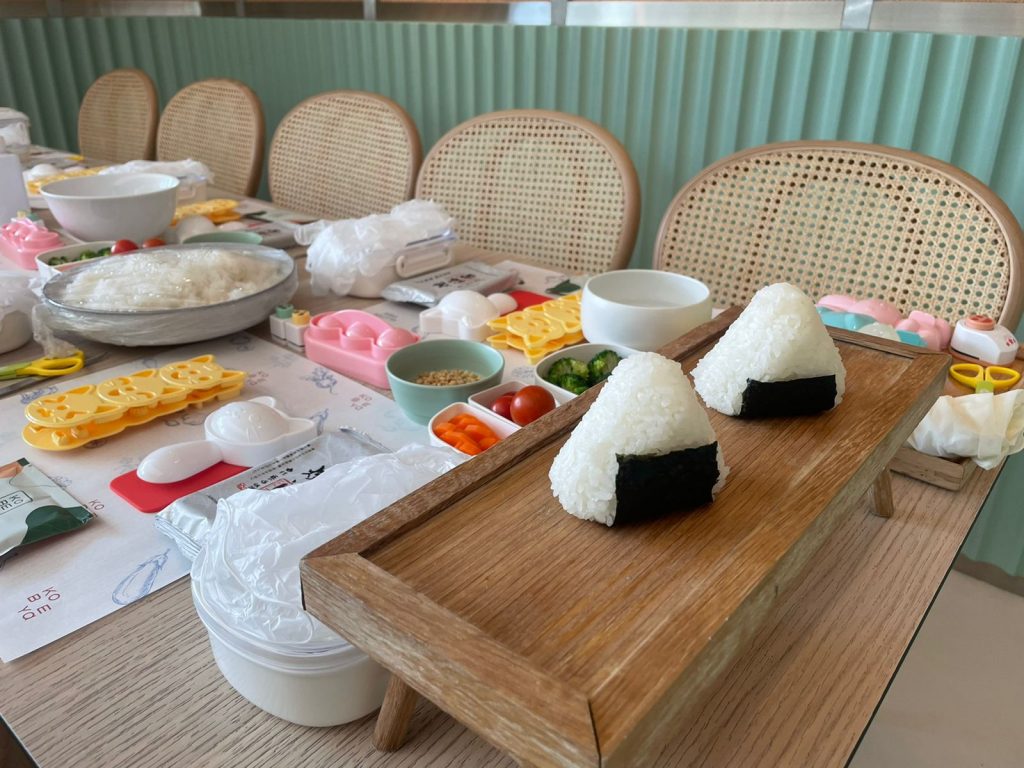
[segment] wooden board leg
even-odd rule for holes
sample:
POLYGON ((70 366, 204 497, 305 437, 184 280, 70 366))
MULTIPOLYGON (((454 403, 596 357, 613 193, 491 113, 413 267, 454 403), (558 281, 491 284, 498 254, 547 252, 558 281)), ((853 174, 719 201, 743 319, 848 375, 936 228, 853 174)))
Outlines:
POLYGON ((374 745, 378 750, 390 752, 398 750, 405 742, 410 721, 418 699, 418 694, 396 675, 392 674, 386 691, 384 700, 377 720, 373 738, 374 745))
POLYGON ((873 497, 873 510, 876 515, 885 518, 892 518, 894 511, 891 478, 891 471, 887 468, 880 473, 875 482, 872 489, 873 497))

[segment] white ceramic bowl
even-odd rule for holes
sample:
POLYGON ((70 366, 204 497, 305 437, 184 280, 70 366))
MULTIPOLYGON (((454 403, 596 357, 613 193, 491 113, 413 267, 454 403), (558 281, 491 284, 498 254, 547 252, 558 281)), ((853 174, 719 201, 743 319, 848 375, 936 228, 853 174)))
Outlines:
POLYGON ((614 351, 621 359, 636 353, 637 350, 615 344, 605 344, 585 343, 563 348, 548 355, 539 361, 534 369, 534 377, 535 383, 551 392, 555 397, 557 404, 562 405, 578 395, 549 382, 544 378, 554 362, 563 358, 574 358, 587 364, 595 355, 604 350, 614 351))
POLYGON ((193 580, 192 593, 195 608, 208 634, 215 662, 230 685, 247 700, 271 714, 299 725, 320 727, 340 725, 360 718, 379 708, 383 699, 389 673, 357 648, 344 641, 333 647, 318 648, 288 644, 258 643, 235 630, 212 611, 193 580))
POLYGON ((178 178, 164 174, 139 173, 98 175, 66 179, 48 184, 40 190, 54 216, 64 229, 79 239, 89 241, 129 239, 138 243, 161 234, 170 224, 175 212, 178 178))
POLYGON ((711 319, 712 308, 709 290, 704 284, 690 277, 662 271, 637 269, 607 272, 592 278, 584 286, 581 305, 582 332, 589 342, 622 345, 639 351, 653 351, 711 319))

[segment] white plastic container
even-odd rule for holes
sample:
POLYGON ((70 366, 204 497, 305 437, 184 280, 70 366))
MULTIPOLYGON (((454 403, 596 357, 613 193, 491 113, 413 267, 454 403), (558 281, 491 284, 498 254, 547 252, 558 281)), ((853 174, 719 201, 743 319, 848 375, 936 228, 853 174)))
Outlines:
POLYGON ((462 402, 457 402, 446 407, 437 413, 428 423, 429 441, 431 445, 446 447, 461 454, 462 452, 446 443, 434 433, 435 425, 452 419, 462 414, 468 414, 475 417, 492 430, 499 439, 504 440, 521 428, 509 420, 478 406, 474 407, 462 402))
POLYGON ((361 718, 381 707, 388 678, 387 671, 354 646, 344 641, 334 646, 307 646, 258 642, 239 633, 220 620, 204 601, 197 581, 192 581, 192 595, 196 610, 208 633, 214 658, 220 671, 236 691, 253 704, 271 714, 299 725, 319 727, 337 726, 361 718))
POLYGON ((394 263, 369 276, 358 274, 349 292, 353 297, 370 298, 379 298, 383 290, 392 283, 398 280, 413 277, 448 266, 454 261, 451 245, 454 238, 447 236, 439 236, 417 244, 411 244, 397 255, 394 263))
MULTIPOLYGON (((472 395, 468 399, 468 405, 478 412, 482 412, 487 416, 498 419, 514 427, 519 428, 514 422, 501 416, 492 410, 492 406, 503 394, 515 394, 528 384, 515 380, 511 380, 472 395)), ((544 388, 552 392, 557 407, 566 404, 576 396, 563 389, 550 385, 544 388)))
POLYGON ((587 364, 595 355, 604 350, 614 351, 621 359, 636 354, 637 350, 617 344, 584 343, 573 346, 569 346, 550 354, 539 361, 534 369, 534 383, 548 390, 555 396, 556 402, 560 405, 565 402, 564 398, 574 399, 577 395, 549 382, 544 378, 554 362, 563 358, 575 358, 587 364))
POLYGON ((57 257, 75 257, 86 251, 97 251, 103 248, 112 248, 114 241, 107 240, 75 244, 39 253, 35 258, 37 271, 47 280, 57 276, 65 271, 106 258, 111 258, 108 256, 100 257, 83 261, 73 262, 52 266, 50 262, 57 257))

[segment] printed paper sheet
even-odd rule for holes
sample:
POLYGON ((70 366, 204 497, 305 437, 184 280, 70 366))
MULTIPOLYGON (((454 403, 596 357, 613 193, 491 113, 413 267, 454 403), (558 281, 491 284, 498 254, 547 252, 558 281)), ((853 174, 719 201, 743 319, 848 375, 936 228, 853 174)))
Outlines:
MULTIPOLYGON (((157 447, 201 438, 204 418, 220 404, 178 413, 69 452, 46 452, 27 447, 21 439, 24 406, 34 398, 68 387, 58 379, 42 389, 29 390, 0 403, 0 465, 25 456, 95 514, 96 518, 79 530, 31 545, 0 562, 0 659, 7 662, 43 646, 169 584, 187 573, 190 566, 171 541, 154 531, 153 517, 139 512, 108 489, 112 478, 137 467, 142 458, 157 447)), ((322 367, 291 351, 242 333, 229 338, 180 348, 74 380, 76 386, 212 352, 224 367, 248 372, 247 383, 240 400, 266 394, 277 398, 289 414, 315 419, 321 430, 347 426, 362 430, 392 450, 413 442, 428 443, 426 429, 407 420, 395 403, 388 398, 322 367)))

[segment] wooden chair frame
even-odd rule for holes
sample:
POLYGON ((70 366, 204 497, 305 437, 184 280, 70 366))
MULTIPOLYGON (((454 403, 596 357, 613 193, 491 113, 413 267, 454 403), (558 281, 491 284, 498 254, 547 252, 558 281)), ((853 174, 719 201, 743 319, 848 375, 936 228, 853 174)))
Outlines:
MULTIPOLYGON (((902 310, 923 309, 953 322, 967 314, 987 310, 1009 329, 1015 329, 1021 316, 1024 293, 1021 285, 1024 233, 1009 208, 990 188, 960 168, 919 153, 877 145, 835 141, 795 141, 763 145, 735 153, 709 166, 684 185, 669 206, 661 222, 654 253, 654 268, 685 272, 708 282, 718 303, 735 303, 748 299, 761 284, 801 274, 802 263, 819 268, 816 252, 800 250, 814 239, 806 233, 807 217, 785 233, 797 244, 782 255, 763 233, 780 226, 781 213, 790 212, 796 220, 801 203, 813 195, 808 183, 837 170, 821 164, 835 163, 864 200, 870 192, 888 200, 902 199, 904 207, 889 226, 879 228, 882 237, 900 241, 889 249, 888 258, 859 256, 856 248, 820 256, 842 260, 860 270, 861 284, 878 284, 879 290, 861 296, 889 300, 902 310), (938 203, 939 215, 950 217, 949 210, 964 211, 970 205, 977 220, 977 234, 973 220, 964 232, 950 233, 950 248, 944 248, 943 236, 921 231, 933 221, 926 216, 933 202, 912 196, 913 190, 923 186, 952 201, 938 203), (914 295, 913 278, 931 270, 950 268, 939 263, 936 255, 949 253, 960 268, 967 264, 967 276, 943 275, 950 288, 928 287, 922 295, 914 295), (772 193, 748 193, 758 183, 752 168, 767 174, 787 156, 800 161, 773 181, 772 193), (969 264, 960 241, 982 237, 1006 252, 996 259, 976 243, 974 261, 969 264), (999 288, 987 288, 992 297, 985 302, 963 298, 970 285, 980 285, 990 272, 998 277, 999 288), (891 165, 902 166, 904 172, 920 168, 921 176, 886 177, 882 170, 891 165), (721 222, 740 211, 744 217, 721 237, 721 222), (898 275, 903 287, 898 294, 887 274, 898 275), (701 201, 717 195, 718 206, 700 205, 701 201), (741 288, 723 288, 727 280, 741 288)), ((873 209, 845 210, 838 199, 828 221, 819 222, 817 232, 863 233, 868 225, 858 226, 857 215, 869 216, 873 209), (847 228, 833 226, 841 215, 854 219, 847 228)), ((808 292, 854 293, 855 282, 842 275, 844 285, 829 286, 827 279, 809 279, 800 287, 808 292)), ((822 212, 818 200, 803 207, 822 212)), ((956 230, 962 221, 943 226, 956 230)))
POLYGON ((317 94, 298 103, 279 123, 271 142, 268 166, 268 181, 272 199, 282 205, 325 218, 358 218, 373 213, 383 213, 412 196, 417 176, 422 160, 422 147, 417 126, 400 104, 384 96, 370 92, 351 90, 335 90, 317 94), (338 159, 329 157, 319 161, 315 179, 289 179, 289 172, 302 175, 302 169, 288 168, 289 159, 283 138, 298 119, 320 104, 340 99, 365 103, 384 110, 399 123, 408 151, 408 157, 399 159, 376 158, 376 163, 387 162, 389 169, 401 161, 407 164, 398 191, 383 190, 370 161, 364 157, 354 157, 354 167, 346 174, 332 162, 338 159), (347 195, 359 199, 358 205, 354 200, 346 201, 344 192, 356 180, 365 180, 360 195, 347 195))
MULTIPOLYGON (((121 68, 111 70, 97 78, 83 96, 78 116, 77 127, 79 147, 82 154, 94 160, 105 160, 117 162, 126 162, 132 160, 150 160, 154 158, 159 117, 159 99, 155 85, 147 73, 138 68, 121 68), (89 102, 101 96, 97 88, 118 87, 112 83, 114 78, 123 78, 127 76, 134 78, 143 89, 145 103, 141 108, 137 105, 128 107, 134 112, 141 111, 145 116, 144 137, 141 153, 130 149, 124 152, 116 151, 112 157, 105 157, 109 152, 95 150, 96 145, 88 135, 99 127, 89 125, 91 118, 89 102)), ((109 127, 104 125, 103 131, 109 127)), ((110 119, 116 120, 116 116, 110 119)))
MULTIPOLYGON (((168 134, 167 116, 169 111, 175 109, 175 102, 193 90, 209 85, 228 84, 239 91, 256 116, 256 125, 251 150, 244 162, 248 162, 248 169, 243 173, 244 181, 238 188, 216 178, 216 172, 214 168, 214 185, 227 191, 248 196, 254 196, 261 180, 265 142, 265 121, 263 109, 260 100, 250 87, 238 80, 227 78, 208 78, 191 84, 181 89, 173 96, 164 109, 157 135, 157 158, 161 160, 168 159, 185 159, 177 157, 168 157, 167 144, 172 141, 168 134)), ((193 159, 202 160, 201 156, 193 159)), ((211 131, 216 127, 211 125, 211 131)))
MULTIPOLYGON (((500 111, 480 115, 458 125, 443 136, 429 152, 422 165, 416 187, 416 196, 429 198, 434 195, 436 168, 452 145, 474 130, 490 124, 506 124, 516 121, 543 121, 550 124, 568 126, 598 144, 607 154, 621 183, 622 193, 621 225, 618 229, 615 243, 606 260, 595 255, 582 255, 576 258, 569 258, 563 255, 567 249, 565 244, 572 242, 572 232, 560 242, 554 239, 544 248, 535 243, 522 243, 519 247, 523 255, 542 261, 547 261, 557 267, 572 270, 582 268, 588 271, 601 271, 627 267, 635 243, 640 216, 640 186, 635 168, 624 146, 606 129, 582 117, 554 111, 526 109, 500 111)), ((492 223, 500 217, 501 209, 481 217, 492 223)), ((472 229, 471 222, 461 221, 465 229, 472 229)), ((460 210, 451 210, 452 215, 460 219, 460 210)), ((477 243, 482 247, 494 247, 488 242, 477 243)), ((537 191, 536 197, 543 195, 543 191, 537 191)), ((496 152, 487 161, 492 162, 496 152)))

